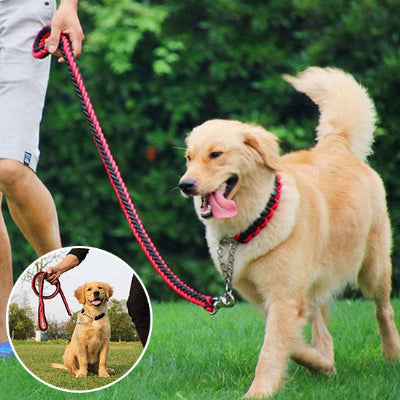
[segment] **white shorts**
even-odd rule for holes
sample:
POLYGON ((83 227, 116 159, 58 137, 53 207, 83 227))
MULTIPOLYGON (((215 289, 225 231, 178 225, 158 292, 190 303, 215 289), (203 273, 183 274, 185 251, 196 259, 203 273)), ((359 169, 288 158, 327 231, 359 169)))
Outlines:
POLYGON ((0 0, 0 158, 15 159, 29 166, 32 170, 36 171, 39 155, 39 129, 44 103, 48 81, 50 65, 50 57, 40 60, 34 58, 31 52, 33 41, 37 33, 42 27, 50 22, 56 8, 55 0, 0 0))

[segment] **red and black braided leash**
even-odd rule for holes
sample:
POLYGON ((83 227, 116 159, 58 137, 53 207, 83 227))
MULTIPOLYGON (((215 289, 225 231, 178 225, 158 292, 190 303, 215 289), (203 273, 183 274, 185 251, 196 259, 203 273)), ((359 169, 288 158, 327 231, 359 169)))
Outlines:
POLYGON ((39 272, 34 275, 31 283, 33 292, 38 296, 39 300, 38 317, 38 321, 39 327, 42 331, 46 331, 48 327, 48 324, 45 313, 44 300, 48 300, 53 298, 59 293, 63 301, 68 314, 70 316, 72 315, 65 297, 60 285, 60 283, 57 279, 56 288, 53 294, 45 296, 43 293, 45 277, 46 273, 44 272, 39 272), (36 288, 36 282, 38 278, 40 278, 39 285, 39 289, 36 288))
MULTIPOLYGON (((142 223, 131 199, 128 191, 120 174, 119 169, 110 151, 99 122, 97 118, 76 61, 71 49, 71 44, 67 35, 62 34, 60 40, 59 48, 67 65, 70 75, 85 116, 89 125, 95 143, 114 190, 118 198, 121 207, 131 229, 142 250, 161 277, 171 288, 181 296, 193 303, 203 307, 207 312, 214 313, 216 310, 215 303, 217 298, 198 292, 190 287, 174 274, 162 258, 155 246, 148 235, 142 223)), ((35 58, 44 58, 49 54, 45 46, 45 40, 50 36, 51 28, 48 24, 40 31, 35 39, 32 52, 35 58)))

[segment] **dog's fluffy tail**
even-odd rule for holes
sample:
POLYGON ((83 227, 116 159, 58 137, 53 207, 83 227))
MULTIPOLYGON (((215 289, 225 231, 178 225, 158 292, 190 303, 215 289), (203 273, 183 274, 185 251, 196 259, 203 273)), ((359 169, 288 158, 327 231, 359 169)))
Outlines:
POLYGON ((373 133, 375 125, 376 114, 374 104, 363 87, 356 82, 352 76, 338 69, 328 68, 310 67, 295 77, 284 75, 284 79, 291 84, 299 91, 305 93, 318 105, 320 112, 319 124, 317 128, 317 140, 319 141, 329 134, 337 134, 345 137, 348 142, 349 150, 356 156, 363 160, 372 152, 371 146, 373 142, 373 133))
POLYGON ((67 367, 66 366, 62 364, 52 363, 51 366, 52 368, 59 369, 67 370, 67 367))

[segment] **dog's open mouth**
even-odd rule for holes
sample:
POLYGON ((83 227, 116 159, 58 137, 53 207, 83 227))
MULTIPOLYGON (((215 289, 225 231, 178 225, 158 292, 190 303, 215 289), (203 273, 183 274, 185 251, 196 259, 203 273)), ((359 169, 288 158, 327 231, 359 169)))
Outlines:
POLYGON ((214 217, 219 219, 228 218, 234 217, 237 213, 237 208, 234 200, 227 198, 231 193, 236 185, 238 181, 238 177, 236 175, 231 177, 225 182, 215 191, 205 196, 202 196, 202 202, 201 207, 200 214, 203 218, 207 218, 214 217))
POLYGON ((98 298, 95 299, 89 302, 94 306, 97 307, 101 305, 102 303, 102 299, 98 298))

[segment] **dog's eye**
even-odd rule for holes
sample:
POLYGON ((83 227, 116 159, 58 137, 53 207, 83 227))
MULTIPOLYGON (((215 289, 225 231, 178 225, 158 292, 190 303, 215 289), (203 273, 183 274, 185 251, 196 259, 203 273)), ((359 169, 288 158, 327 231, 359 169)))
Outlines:
POLYGON ((103 289, 103 287, 98 287, 99 290, 103 289))
POLYGON ((211 152, 210 154, 210 158, 213 159, 215 159, 219 157, 224 153, 220 152, 211 152))
POLYGON ((191 161, 191 157, 188 155, 185 156, 187 162, 191 161))
POLYGON ((88 287, 87 291, 91 291, 93 289, 89 288, 88 287))

